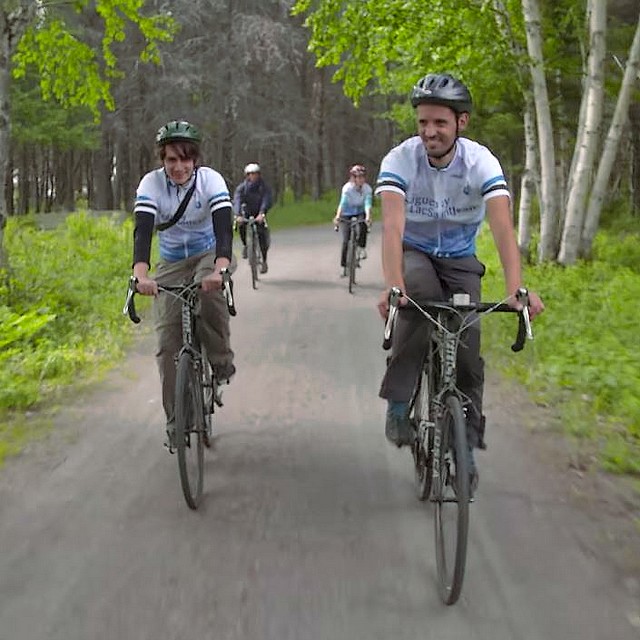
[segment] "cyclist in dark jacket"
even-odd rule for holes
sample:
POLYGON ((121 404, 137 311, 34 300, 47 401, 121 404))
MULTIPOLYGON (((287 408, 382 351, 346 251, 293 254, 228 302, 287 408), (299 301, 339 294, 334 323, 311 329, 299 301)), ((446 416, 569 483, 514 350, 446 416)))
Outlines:
POLYGON ((272 205, 272 191, 261 176, 260 166, 256 163, 251 163, 245 166, 245 179, 235 189, 233 201, 233 209, 239 229, 240 236, 243 246, 242 257, 247 259, 247 251, 246 234, 247 230, 245 222, 250 217, 254 217, 257 223, 258 238, 263 260, 262 259, 261 273, 266 273, 268 269, 267 262, 267 255, 270 243, 270 236, 267 224, 266 215, 272 205))

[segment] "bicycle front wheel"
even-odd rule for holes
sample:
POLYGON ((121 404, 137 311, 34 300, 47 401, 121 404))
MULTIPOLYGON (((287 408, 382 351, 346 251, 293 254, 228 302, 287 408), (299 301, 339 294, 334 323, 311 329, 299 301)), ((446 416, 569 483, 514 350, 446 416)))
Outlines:
POLYGON ((175 409, 176 423, 176 446, 180 479, 185 500, 191 509, 197 509, 201 499, 203 487, 204 444, 203 403, 201 384, 195 364, 190 354, 184 351, 179 357, 177 369, 175 409))
POLYGON ((252 288, 257 290, 258 272, 258 244, 256 236, 257 235, 255 229, 251 227, 248 242, 250 244, 248 254, 252 280, 252 288))
POLYGON ((355 284, 356 268, 356 243, 354 230, 352 229, 350 233, 348 248, 348 253, 347 257, 349 281, 348 286, 349 293, 353 293, 353 289, 355 284))
POLYGON ((468 453, 466 434, 466 423, 460 399, 453 395, 446 397, 446 403, 436 425, 435 440, 440 439, 440 446, 433 464, 437 464, 433 498, 436 506, 435 525, 436 558, 440 595, 445 604, 450 605, 455 603, 460 595, 465 571, 469 518, 469 498, 470 500, 468 453))

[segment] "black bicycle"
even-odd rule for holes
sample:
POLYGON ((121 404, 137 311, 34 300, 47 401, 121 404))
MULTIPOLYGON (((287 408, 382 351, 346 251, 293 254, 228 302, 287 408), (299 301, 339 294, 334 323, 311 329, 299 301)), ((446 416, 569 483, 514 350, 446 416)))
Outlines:
MULTIPOLYGON (((243 204, 241 209, 242 215, 240 224, 247 224, 248 227, 246 237, 247 256, 250 267, 252 283, 252 288, 257 290, 257 285, 259 278, 259 272, 262 265, 262 254, 259 241, 258 228, 258 223, 253 215, 247 218, 244 217, 246 204, 243 204)), ((266 221, 264 225, 266 229, 266 221)))
POLYGON ((473 499, 470 483, 469 453, 466 430, 466 412, 472 401, 456 386, 456 358, 465 331, 483 316, 495 312, 519 313, 519 323, 516 341, 511 347, 514 352, 522 351, 526 338, 533 339, 528 310, 528 291, 521 288, 517 294, 518 301, 523 305, 520 311, 504 303, 471 302, 468 294, 454 294, 450 302, 430 301, 419 304, 394 287, 389 296, 390 310, 385 327, 383 349, 390 349, 393 326, 403 294, 410 306, 405 312, 419 312, 431 323, 429 341, 420 375, 410 403, 410 419, 415 435, 411 449, 414 466, 417 498, 435 503, 435 529, 436 559, 440 596, 447 605, 454 604, 459 598, 464 578, 469 521, 469 504, 473 499))
POLYGON ((346 265, 344 268, 343 274, 348 276, 348 292, 353 294, 353 290, 356 283, 356 269, 360 267, 360 254, 358 245, 361 231, 362 220, 356 216, 350 217, 343 217, 339 219, 339 223, 333 227, 336 232, 339 230, 339 224, 346 224, 349 225, 349 233, 346 258, 346 265))
MULTIPOLYGON (((204 345, 200 340, 197 326, 195 309, 199 302, 200 284, 192 282, 184 285, 158 286, 159 291, 173 296, 182 302, 182 334, 183 344, 176 357, 175 424, 175 434, 169 434, 169 450, 177 452, 180 480, 185 500, 191 509, 197 509, 202 498, 204 467, 204 448, 211 446, 213 435, 213 416, 216 406, 222 406, 219 382, 213 371, 204 345)), ((140 319, 135 310, 134 297, 136 293, 137 278, 131 277, 123 313, 128 315, 135 324, 139 323, 140 319)), ((223 291, 230 315, 235 316, 236 312, 233 295, 233 285, 230 272, 224 268, 221 272, 223 280, 223 291)))

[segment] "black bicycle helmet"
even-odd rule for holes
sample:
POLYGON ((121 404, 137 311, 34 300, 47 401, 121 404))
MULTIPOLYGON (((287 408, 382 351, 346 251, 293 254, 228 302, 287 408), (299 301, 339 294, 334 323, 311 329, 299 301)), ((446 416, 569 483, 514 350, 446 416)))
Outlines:
POLYGON ((411 103, 414 108, 421 104, 434 104, 446 106, 453 110, 458 114, 465 112, 471 113, 472 107, 472 98, 470 93, 466 86, 460 81, 448 74, 427 74, 416 83, 411 93, 411 103))
POLYGON ((190 122, 174 120, 169 122, 160 128, 156 135, 156 144, 160 146, 173 142, 192 142, 198 144, 201 142, 201 137, 199 132, 190 122))

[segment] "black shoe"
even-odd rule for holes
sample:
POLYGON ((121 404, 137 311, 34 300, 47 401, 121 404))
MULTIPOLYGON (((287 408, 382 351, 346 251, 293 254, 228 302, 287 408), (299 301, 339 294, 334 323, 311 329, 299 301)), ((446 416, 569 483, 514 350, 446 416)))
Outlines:
POLYGON ((248 255, 247 251, 247 247, 245 246, 243 246, 242 253, 242 257, 243 259, 247 259, 247 255, 248 255))
MULTIPOLYGON (((385 429, 385 435, 388 441, 399 447, 410 445, 414 443, 414 431, 412 427, 407 414, 400 405, 401 403, 393 403, 399 406, 392 408, 388 408, 386 416, 385 429)), ((402 403, 407 405, 408 410, 408 403, 402 403)))
POLYGON ((268 266, 266 262, 267 261, 263 261, 261 265, 260 272, 262 274, 266 274, 268 271, 268 266))
POLYGON ((213 374, 220 385, 225 384, 229 384, 234 375, 236 371, 236 366, 231 362, 226 363, 220 363, 213 366, 213 374))

